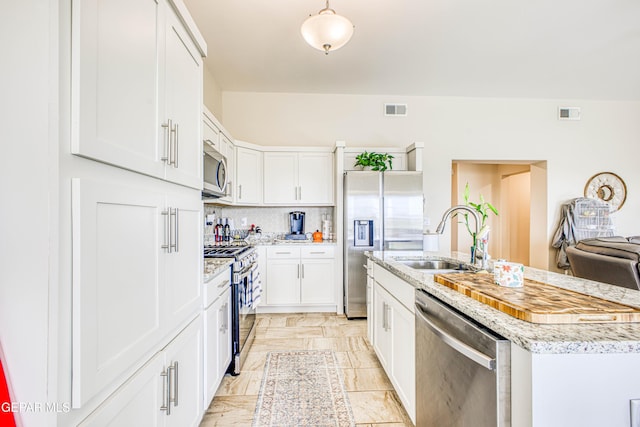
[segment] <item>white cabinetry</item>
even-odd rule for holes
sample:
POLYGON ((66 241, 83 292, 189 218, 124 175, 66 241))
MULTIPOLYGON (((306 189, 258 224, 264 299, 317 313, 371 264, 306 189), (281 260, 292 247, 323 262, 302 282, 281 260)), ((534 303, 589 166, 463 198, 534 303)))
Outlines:
POLYGON ((414 312, 415 292, 414 287, 375 263, 373 267, 374 285, 374 301, 373 318, 374 348, 382 364, 408 414, 415 423, 415 322, 414 312))
POLYGON ((266 306, 295 307, 300 308, 301 306, 314 307, 336 308, 335 296, 334 269, 335 269, 334 248, 328 245, 283 246, 277 245, 267 247, 267 272, 265 286, 266 306))
POLYGON ((231 304, 230 269, 227 268, 205 284, 205 334, 204 357, 205 375, 204 398, 203 403, 205 408, 209 406, 222 379, 231 361, 231 304))
POLYGON ((262 158, 263 152, 248 148, 236 146, 236 167, 235 203, 243 205, 254 205, 262 203, 262 158))
POLYGON ((72 318, 73 384, 72 405, 79 408, 92 397, 127 373, 142 365, 163 337, 175 330, 197 311, 200 301, 201 239, 200 235, 201 213, 196 190, 189 191, 190 195, 179 196, 165 189, 174 185, 153 181, 146 187, 136 187, 86 179, 73 179, 72 187, 73 314, 72 318))
POLYGON ((173 340, 170 344, 157 354, 137 372, 108 399, 81 423, 80 427, 123 426, 189 427, 199 425, 202 412, 201 392, 202 388, 202 326, 199 316, 173 340))
POLYGON ((294 152, 276 151, 272 152, 266 151, 264 155, 264 204, 292 204, 332 205, 334 201, 333 192, 333 154, 328 152, 294 152))
POLYGON ((72 153, 195 188, 202 188, 202 164, 200 126, 202 98, 202 59, 198 50, 169 3, 163 0, 113 0, 105 3, 94 0, 83 0, 72 3, 72 110, 71 149, 72 153))

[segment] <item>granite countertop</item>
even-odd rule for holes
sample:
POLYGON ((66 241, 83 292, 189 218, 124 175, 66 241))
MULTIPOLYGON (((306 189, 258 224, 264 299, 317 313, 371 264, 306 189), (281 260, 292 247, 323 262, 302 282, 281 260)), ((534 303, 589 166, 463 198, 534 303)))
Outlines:
MULTIPOLYGON (((391 271, 401 278, 448 304, 523 348, 533 353, 556 354, 579 353, 640 353, 640 323, 568 324, 535 324, 518 319, 468 297, 452 289, 434 282, 433 275, 416 270, 396 261, 396 259, 421 259, 436 258, 465 263, 469 261, 469 255, 456 252, 431 252, 405 251, 383 252, 367 252, 370 259, 391 271)), ((533 268, 525 267, 524 277, 530 279, 624 304, 640 307, 640 291, 633 290, 533 268)))
POLYGON ((206 283, 213 279, 216 276, 227 269, 234 262, 234 258, 204 258, 204 264, 203 283, 206 283))

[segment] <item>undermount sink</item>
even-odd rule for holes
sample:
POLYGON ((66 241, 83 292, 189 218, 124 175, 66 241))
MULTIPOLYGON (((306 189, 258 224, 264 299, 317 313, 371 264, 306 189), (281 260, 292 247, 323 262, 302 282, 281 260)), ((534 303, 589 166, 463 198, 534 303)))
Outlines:
POLYGON ((445 260, 430 259, 428 260, 406 260, 398 259, 396 261, 416 270, 424 270, 430 273, 442 273, 465 272, 470 270, 462 263, 455 263, 445 260))

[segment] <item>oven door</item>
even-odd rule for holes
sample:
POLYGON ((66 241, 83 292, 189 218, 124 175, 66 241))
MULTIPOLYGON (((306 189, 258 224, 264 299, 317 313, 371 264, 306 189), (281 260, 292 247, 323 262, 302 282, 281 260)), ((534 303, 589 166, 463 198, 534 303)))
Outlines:
POLYGON ((256 317, 256 309, 252 308, 253 288, 253 283, 252 279, 257 269, 257 263, 239 272, 234 273, 233 288, 234 293, 232 334, 233 338, 233 359, 230 368, 230 373, 237 376, 240 372, 241 366, 255 334, 254 326, 256 317))

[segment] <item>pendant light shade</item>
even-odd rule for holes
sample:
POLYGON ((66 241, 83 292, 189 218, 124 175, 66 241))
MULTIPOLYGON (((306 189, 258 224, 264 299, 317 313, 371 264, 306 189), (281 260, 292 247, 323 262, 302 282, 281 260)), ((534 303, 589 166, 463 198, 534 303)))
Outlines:
POLYGON ((336 14, 334 10, 329 8, 329 4, 327 0, 325 8, 319 11, 317 15, 312 15, 304 21, 301 28, 301 32, 303 37, 307 43, 316 49, 323 51, 327 54, 331 51, 338 49, 346 44, 351 38, 354 31, 354 27, 350 20, 340 15, 336 14))

